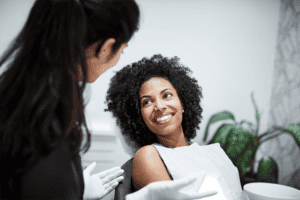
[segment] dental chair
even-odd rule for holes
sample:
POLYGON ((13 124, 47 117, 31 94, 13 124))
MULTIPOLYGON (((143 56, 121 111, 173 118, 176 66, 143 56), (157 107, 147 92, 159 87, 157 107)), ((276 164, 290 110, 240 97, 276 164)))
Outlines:
POLYGON ((134 157, 133 157, 130 159, 124 164, 120 167, 124 170, 124 175, 123 173, 124 178, 115 189, 115 195, 114 200, 125 200, 125 196, 128 194, 132 193, 136 191, 133 185, 132 180, 132 173, 133 161, 134 157))

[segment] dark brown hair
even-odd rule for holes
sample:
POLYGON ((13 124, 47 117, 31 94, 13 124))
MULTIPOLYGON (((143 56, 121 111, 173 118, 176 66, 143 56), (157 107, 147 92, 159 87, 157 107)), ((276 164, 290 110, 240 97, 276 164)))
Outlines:
POLYGON ((0 129, 1 163, 1 185, 7 183, 14 173, 20 173, 25 171, 37 161, 40 156, 48 154, 57 148, 61 142, 67 140, 71 152, 87 151, 90 146, 90 133, 87 128, 84 113, 83 93, 86 81, 86 67, 84 51, 93 44, 100 41, 97 51, 99 51, 105 41, 110 38, 115 38, 116 42, 113 47, 114 52, 124 43, 128 42, 139 27, 140 12, 135 0, 36 0, 31 10, 28 18, 23 28, 7 50, 0 59, 0 65, 2 69, 7 62, 7 68, 0 77, 0 129), (83 82, 78 82, 79 73, 74 64, 79 63, 83 69, 83 82), (80 149, 83 133, 83 125, 88 138, 83 149, 80 149))

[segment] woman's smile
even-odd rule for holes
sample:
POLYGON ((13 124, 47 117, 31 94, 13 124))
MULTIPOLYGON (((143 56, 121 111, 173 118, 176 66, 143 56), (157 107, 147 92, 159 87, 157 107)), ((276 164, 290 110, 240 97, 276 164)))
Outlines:
POLYGON ((170 122, 173 117, 173 115, 171 114, 169 115, 165 115, 161 117, 155 118, 154 121, 155 123, 160 124, 167 124, 165 123, 170 122))

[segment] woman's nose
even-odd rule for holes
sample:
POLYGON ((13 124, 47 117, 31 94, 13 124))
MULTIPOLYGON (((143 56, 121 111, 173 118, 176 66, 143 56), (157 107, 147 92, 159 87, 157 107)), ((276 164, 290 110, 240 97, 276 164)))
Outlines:
POLYGON ((160 110, 161 111, 166 108, 166 106, 165 102, 161 100, 157 100, 156 106, 155 106, 157 110, 160 110))

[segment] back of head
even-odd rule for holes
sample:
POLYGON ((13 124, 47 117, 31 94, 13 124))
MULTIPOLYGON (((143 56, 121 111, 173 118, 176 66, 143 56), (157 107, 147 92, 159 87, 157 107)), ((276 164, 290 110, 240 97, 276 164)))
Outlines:
POLYGON ((7 178, 1 178, 1 182, 5 184, 15 173, 22 173, 32 166, 40 156, 48 154, 59 146, 60 142, 67 140, 72 154, 83 150, 87 151, 90 145, 90 134, 87 128, 84 115, 84 103, 82 95, 85 87, 86 77, 85 49, 99 41, 98 52, 106 39, 113 38, 117 39, 112 49, 115 51, 124 43, 128 42, 139 27, 139 19, 140 15, 138 6, 134 0, 38 0, 34 3, 27 20, 21 31, 0 59, 0 68, 6 63, 7 68, 0 77, 0 132, 1 160, 4 164, 1 171, 6 173, 7 178), (88 139, 83 149, 79 149, 83 134, 82 125, 84 125, 88 139), (78 81, 79 74, 78 65, 82 67, 83 78, 82 83, 78 81))

